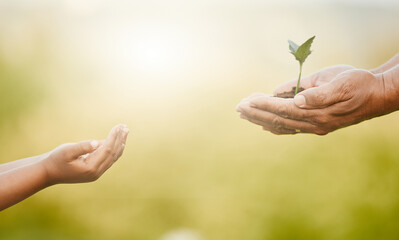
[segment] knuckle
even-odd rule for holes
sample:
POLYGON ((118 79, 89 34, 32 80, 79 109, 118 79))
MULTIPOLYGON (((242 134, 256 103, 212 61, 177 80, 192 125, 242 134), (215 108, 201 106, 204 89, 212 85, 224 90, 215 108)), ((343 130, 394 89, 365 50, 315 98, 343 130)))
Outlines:
POLYGON ((110 155, 114 152, 113 151, 111 147, 105 147, 104 152, 106 153, 104 154, 110 155))
POLYGON ((289 106, 285 105, 281 105, 279 109, 279 115, 284 118, 288 118, 291 112, 291 108, 289 106))
POLYGON ((341 96, 346 96, 352 92, 353 92, 353 91, 355 87, 355 85, 353 81, 346 81, 338 88, 338 92, 339 92, 341 96))
POLYGON ((298 116, 297 120, 304 120, 309 122, 310 121, 316 117, 314 116, 316 116, 314 112, 305 110, 306 111, 301 111, 303 110, 299 111, 298 110, 297 116, 298 116))
POLYGON ((282 124, 282 120, 279 116, 275 116, 272 121, 272 126, 274 130, 281 131, 282 127, 283 128, 282 124))
POLYGON ((253 118, 258 119, 262 119, 262 115, 260 111, 258 110, 251 109, 249 112, 249 115, 253 118))
POLYGON ((327 99, 327 95, 324 93, 320 93, 322 94, 317 94, 315 97, 315 101, 318 103, 323 104, 325 103, 327 99))
POLYGON ((330 121, 329 117, 325 115, 321 115, 317 117, 316 120, 317 124, 323 126, 327 125, 330 121))
POLYGON ((368 83, 365 83, 365 79, 373 79, 374 81, 374 74, 373 76, 370 72, 363 70, 352 70, 354 71, 350 71, 339 81, 339 85, 336 87, 336 91, 341 99, 346 100, 353 96, 355 91, 361 86, 368 83), (369 77, 372 76, 371 78, 369 77))

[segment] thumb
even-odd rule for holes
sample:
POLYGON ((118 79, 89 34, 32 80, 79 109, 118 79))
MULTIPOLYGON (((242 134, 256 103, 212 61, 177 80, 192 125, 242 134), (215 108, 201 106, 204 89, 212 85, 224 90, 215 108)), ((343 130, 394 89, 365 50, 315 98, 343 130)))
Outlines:
POLYGON ((74 143, 69 146, 67 150, 70 154, 71 157, 78 157, 85 154, 90 153, 97 149, 100 145, 99 141, 95 140, 88 140, 90 141, 85 141, 77 143, 74 143))
POLYGON ((307 89, 297 94, 294 98, 294 102, 298 108, 312 109, 323 108, 333 104, 340 101, 339 96, 336 90, 336 82, 331 82, 320 86, 307 89))

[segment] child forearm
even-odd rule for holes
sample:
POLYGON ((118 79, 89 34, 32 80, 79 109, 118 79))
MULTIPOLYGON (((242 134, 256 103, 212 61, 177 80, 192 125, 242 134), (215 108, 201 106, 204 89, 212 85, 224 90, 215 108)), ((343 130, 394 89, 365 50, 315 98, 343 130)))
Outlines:
POLYGON ((7 171, 20 167, 37 162, 42 160, 50 153, 46 153, 40 155, 26 158, 2 164, 0 164, 0 174, 7 171))
POLYGON ((23 166, 17 167, 7 171, 0 173, 0 211, 13 205, 28 197, 44 188, 48 186, 46 170, 40 161, 38 161, 23 166))

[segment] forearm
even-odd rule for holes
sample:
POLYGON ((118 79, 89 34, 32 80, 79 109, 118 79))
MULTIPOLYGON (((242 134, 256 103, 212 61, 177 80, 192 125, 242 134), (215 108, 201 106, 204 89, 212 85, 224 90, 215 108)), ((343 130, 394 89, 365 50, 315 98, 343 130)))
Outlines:
POLYGON ((0 164, 0 174, 7 171, 20 167, 30 164, 38 162, 42 160, 47 156, 48 156, 48 153, 47 153, 40 155, 26 158, 10 162, 2 164, 0 164))
POLYGON ((399 65, 399 53, 398 53, 388 61, 382 65, 374 69, 370 70, 372 72, 375 74, 378 74, 383 73, 398 65, 399 65))
POLYGON ((396 65, 396 66, 381 74, 382 78, 383 78, 384 90, 385 90, 384 95, 384 99, 386 111, 387 113, 399 110, 399 65, 396 65))
POLYGON ((30 164, 7 171, 0 174, 0 211, 5 209, 27 198, 33 194, 47 187, 48 186, 48 182, 46 170, 39 161, 34 163, 30 164))

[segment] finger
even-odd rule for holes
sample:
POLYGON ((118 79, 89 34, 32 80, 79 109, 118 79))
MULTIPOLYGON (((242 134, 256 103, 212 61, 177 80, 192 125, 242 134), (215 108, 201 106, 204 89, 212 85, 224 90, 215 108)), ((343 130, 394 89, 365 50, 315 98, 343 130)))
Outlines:
POLYGON ((67 154, 72 158, 76 158, 82 155, 93 152, 95 150, 100 146, 99 143, 99 141, 95 140, 87 140, 89 141, 85 141, 77 143, 68 144, 64 149, 67 154))
POLYGON ((125 125, 123 129, 121 131, 120 138, 117 145, 116 155, 115 156, 114 162, 119 159, 122 154, 125 147, 127 135, 129 134, 129 128, 125 125))
POLYGON ((340 87, 341 84, 345 84, 341 79, 337 78, 337 79, 325 84, 318 87, 307 89, 299 93, 294 97, 294 104, 300 108, 309 109, 317 109, 324 108, 333 104, 347 100, 345 92, 342 92, 342 86, 340 87))
POLYGON ((89 153, 83 154, 85 155, 80 155, 79 157, 83 158, 86 162, 87 160, 87 158, 91 155, 95 153, 97 151, 99 150, 97 149, 101 149, 101 147, 103 144, 105 140, 96 140, 98 141, 98 145, 96 149, 93 151, 89 153))
POLYGON ((122 154, 125 148, 127 137, 130 131, 128 127, 125 127, 123 130, 123 134, 122 143, 120 147, 121 147, 120 150, 120 156, 119 154, 118 159, 122 154))
POLYGON ((249 104, 252 99, 263 96, 264 97, 269 97, 272 95, 262 94, 258 94, 256 95, 252 94, 252 95, 246 98, 245 98, 237 105, 236 110, 237 112, 241 112, 241 106, 246 105, 244 104, 249 104))
POLYGON ((114 126, 111 130, 105 141, 104 146, 104 147, 106 146, 112 148, 115 144, 115 143, 119 136, 120 131, 124 126, 121 124, 117 124, 119 125, 114 126))
POLYGON ((264 93, 256 92, 254 93, 253 93, 249 96, 245 98, 242 99, 239 103, 238 105, 237 103, 236 110, 238 112, 240 112, 240 105, 246 102, 250 99, 254 97, 261 96, 266 96, 266 94, 264 93))
POLYGON ((121 125, 121 126, 117 131, 117 138, 114 144, 113 150, 100 165, 99 168, 102 173, 106 171, 109 167, 111 167, 116 160, 122 155, 124 149, 127 136, 129 132, 129 130, 126 125, 121 125))
POLYGON ((113 141, 112 148, 112 150, 104 162, 113 161, 116 157, 118 153, 118 149, 119 149, 122 143, 122 137, 124 130, 126 126, 127 125, 121 124, 117 126, 116 133, 115 141, 113 141))
POLYGON ((276 114, 277 115, 284 118, 302 121, 306 121, 310 122, 314 115, 315 117, 316 112, 312 110, 306 110, 298 108, 294 103, 293 99, 288 99, 272 97, 268 97, 260 96, 261 97, 254 98, 248 103, 250 107, 258 109, 276 114))
POLYGON ((300 132, 300 131, 292 129, 281 128, 279 131, 275 130, 271 125, 262 121, 255 119, 249 118, 245 115, 244 114, 240 114, 240 117, 249 121, 257 125, 262 126, 263 130, 268 131, 272 133, 277 135, 288 134, 296 134, 300 132))
POLYGON ((120 158, 121 154, 122 155, 125 148, 127 137, 129 133, 129 131, 130 131, 128 127, 125 127, 123 130, 122 137, 123 135, 122 140, 122 142, 119 147, 118 152, 117 159, 116 157, 115 161, 120 158))
POLYGON ((89 156, 89 161, 93 161, 92 164, 93 164, 97 167, 99 167, 108 157, 110 155, 114 152, 114 147, 116 139, 117 139, 119 130, 122 126, 121 124, 112 128, 109 134, 101 146, 94 153, 89 156))
POLYGON ((289 119, 284 118, 273 113, 261 110, 248 106, 243 108, 244 112, 243 113, 247 119, 255 120, 263 122, 265 126, 265 124, 275 131, 279 132, 283 129, 299 130, 301 132, 307 133, 311 133, 315 131, 316 127, 312 124, 308 122, 289 119))

